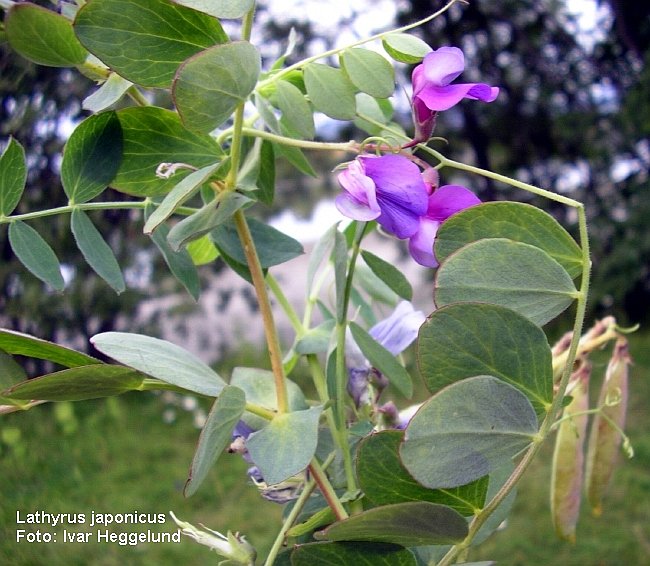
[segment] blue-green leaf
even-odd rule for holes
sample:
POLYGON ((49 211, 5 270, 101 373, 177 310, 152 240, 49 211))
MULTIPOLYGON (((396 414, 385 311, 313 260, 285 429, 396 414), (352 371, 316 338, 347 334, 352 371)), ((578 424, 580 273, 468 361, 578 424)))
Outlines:
POLYGON ((207 475, 219 456, 232 440, 232 432, 244 411, 246 403, 245 393, 240 389, 232 386, 225 386, 214 404, 202 429, 191 466, 188 479, 184 488, 184 495, 188 497, 194 494, 207 475))
POLYGON ((387 98, 393 94, 395 83, 394 68, 384 57, 377 53, 364 48, 346 49, 341 55, 342 66, 350 80, 359 90, 377 98, 387 98))
POLYGON ((413 290, 410 284, 402 272, 392 264, 366 250, 362 250, 361 255, 365 262, 372 271, 377 276, 396 293, 405 300, 410 301, 412 297, 413 290))
POLYGON ((71 229, 78 247, 87 262, 96 273, 103 279, 118 293, 125 291, 125 282, 118 263, 111 249, 88 217, 86 213, 79 209, 74 209, 71 216, 71 229))
POLYGON ((304 79, 307 92, 315 108, 330 117, 341 120, 354 120, 356 110, 355 95, 355 87, 341 70, 323 64, 313 63, 306 66, 304 70, 304 79))
POLYGON ((11 137, 4 151, 0 157, 0 216, 9 216, 18 204, 23 193, 27 176, 25 156, 25 152, 21 144, 11 137))
POLYGON ((13 251, 22 264, 34 275, 58 291, 62 291, 65 285, 58 260, 53 250, 33 228, 21 221, 13 221, 9 227, 9 241, 13 251))

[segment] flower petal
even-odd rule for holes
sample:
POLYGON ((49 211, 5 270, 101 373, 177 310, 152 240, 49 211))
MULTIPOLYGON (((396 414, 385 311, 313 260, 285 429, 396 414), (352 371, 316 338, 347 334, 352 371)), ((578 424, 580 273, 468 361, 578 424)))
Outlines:
POLYGON ((446 46, 433 51, 426 55, 422 63, 424 77, 429 83, 439 86, 446 86, 459 76, 463 71, 465 66, 464 55, 460 48, 446 46))
POLYGON ((397 355, 403 351, 416 339, 420 327, 425 320, 424 314, 420 311, 414 310, 413 305, 407 301, 401 301, 398 305, 393 313, 387 318, 379 322, 370 329, 369 334, 386 349, 394 355, 397 355))
POLYGON ((354 220, 365 221, 375 220, 380 214, 379 206, 376 211, 365 203, 359 201, 353 197, 348 193, 342 193, 335 198, 335 206, 343 215, 354 220))
POLYGON ((490 102, 495 99, 499 91, 498 87, 492 87, 486 84, 480 83, 470 83, 466 84, 457 84, 444 86, 428 85, 421 90, 416 96, 432 111, 441 111, 449 109, 465 98, 490 102))
POLYGON ((437 189, 429 198, 426 216, 427 218, 441 222, 445 220, 454 214, 464 209, 481 203, 480 199, 471 191, 463 186, 455 185, 446 185, 437 189))
POLYGON ((441 222, 423 217, 419 221, 419 230, 409 239, 409 252, 416 262, 426 267, 434 268, 439 265, 435 257, 433 250, 433 245, 437 231, 441 222))
POLYGON ((343 171, 338 176, 338 181, 345 191, 336 198, 335 203, 339 211, 344 215, 355 220, 366 221, 372 220, 378 217, 381 211, 377 201, 376 188, 375 184, 371 178, 366 175, 361 162, 355 160, 343 171))

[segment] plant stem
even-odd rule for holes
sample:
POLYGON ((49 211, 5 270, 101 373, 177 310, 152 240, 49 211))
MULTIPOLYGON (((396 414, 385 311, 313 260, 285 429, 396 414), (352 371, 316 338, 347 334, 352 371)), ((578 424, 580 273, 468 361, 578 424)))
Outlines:
POLYGON ((389 34, 394 33, 401 33, 425 24, 447 11, 455 4, 464 0, 450 0, 445 6, 436 12, 422 19, 410 24, 389 31, 378 33, 367 38, 352 43, 345 46, 329 50, 317 55, 306 58, 292 65, 283 69, 265 80, 259 82, 256 88, 257 91, 285 76, 295 70, 302 68, 310 63, 339 53, 346 50, 380 39, 389 34))
POLYGON ((335 514, 338 520, 343 520, 349 517, 349 516, 335 492, 325 473, 315 457, 313 458, 309 466, 310 471, 323 496, 332 510, 335 514))
POLYGON ((140 91, 136 86, 130 86, 127 91, 127 95, 139 106, 150 106, 149 102, 140 91))
POLYGON ((349 151, 358 151, 358 143, 353 140, 346 142, 339 143, 329 142, 323 142, 304 140, 283 136, 266 131, 248 127, 243 127, 242 132, 243 136, 256 137, 264 139, 283 145, 307 149, 334 151, 332 150, 349 151))

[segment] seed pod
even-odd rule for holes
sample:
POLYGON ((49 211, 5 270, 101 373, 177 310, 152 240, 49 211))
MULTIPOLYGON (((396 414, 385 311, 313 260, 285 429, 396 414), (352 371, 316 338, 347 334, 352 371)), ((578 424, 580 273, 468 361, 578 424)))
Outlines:
POLYGON ((572 375, 568 390, 572 397, 570 404, 565 407, 557 434, 552 466, 551 485, 551 511, 554 526, 558 536, 571 542, 575 542, 576 525, 579 517, 580 503, 582 490, 584 455, 583 449, 585 441, 588 416, 585 412, 588 408, 588 394, 591 365, 583 358, 576 372, 572 375))
POLYGON ((614 351, 608 365, 605 378, 601 389, 598 406, 602 408, 595 418, 593 422, 588 444, 586 470, 586 494, 594 515, 599 516, 602 512, 602 500, 610 482, 615 466, 622 437, 622 433, 625 423, 628 394, 628 369, 631 362, 628 350, 628 344, 626 338, 620 337, 615 344, 614 351))

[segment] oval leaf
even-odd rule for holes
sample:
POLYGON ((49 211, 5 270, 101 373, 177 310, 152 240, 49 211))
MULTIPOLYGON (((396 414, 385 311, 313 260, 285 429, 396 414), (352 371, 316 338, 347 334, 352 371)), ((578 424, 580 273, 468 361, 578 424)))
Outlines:
POLYGON ((431 47, 419 38, 410 34, 402 33, 392 33, 383 37, 382 42, 383 46, 386 51, 394 60, 409 64, 415 64, 420 62, 428 53, 432 51, 431 47))
POLYGON ((194 265, 199 266, 211 263, 219 257, 219 253, 218 251, 210 239, 208 235, 207 235, 192 241, 187 245, 186 250, 189 254, 194 265))
POLYGON ((144 378, 142 374, 127 367, 103 364, 92 364, 94 365, 76 367, 49 374, 23 382, 5 391, 1 395, 12 399, 29 400, 76 401, 117 395, 139 388, 144 378))
POLYGON ((379 135, 384 128, 380 124, 384 126, 388 125, 393 115, 393 107, 389 100, 374 98, 365 93, 361 92, 356 94, 356 112, 357 118, 355 118, 354 123, 357 127, 365 131, 371 135, 379 135), (367 120, 369 117, 372 121, 367 120))
POLYGON ((210 177, 220 164, 216 163, 194 171, 181 180, 165 197, 158 207, 153 211, 146 221, 143 230, 145 234, 150 234, 176 210, 180 206, 187 200, 193 196, 210 177))
POLYGON ((207 475, 219 456, 232 440, 232 432, 244 411, 246 404, 245 393, 237 387, 225 386, 218 398, 214 403, 201 432, 198 443, 190 469, 189 476, 184 488, 184 495, 188 497, 194 494, 207 475))
POLYGON ((65 283, 60 268, 59 262, 53 250, 38 233, 37 231, 21 221, 15 221, 10 224, 8 232, 10 244, 14 253, 21 263, 35 276, 59 291, 64 289, 65 283))
POLYGON ((121 192, 140 197, 155 196, 165 194, 178 184, 182 178, 191 172, 187 170, 180 170, 168 179, 156 177, 156 169, 162 163, 183 163, 199 168, 211 165, 222 153, 220 146, 208 135, 192 133, 183 126, 176 112, 155 107, 134 107, 116 111, 122 127, 123 145, 123 154, 120 166, 116 176, 111 183, 111 187, 121 192))
MULTIPOLYGON (((273 375, 271 371, 254 368, 236 367, 233 371, 230 383, 244 391, 248 402, 261 406, 273 411, 277 410, 277 398, 273 379, 273 375)), ((294 411, 300 411, 308 408, 304 395, 300 387, 290 380, 286 380, 289 410, 294 411)), ((255 431, 268 424, 267 420, 247 412, 243 417, 244 422, 255 431)))
POLYGON ((363 48, 354 48, 344 51, 341 57, 343 67, 350 80, 359 90, 377 98, 387 98, 392 95, 395 87, 395 75, 393 66, 380 54, 363 48))
POLYGON ((168 341, 142 335, 118 332, 107 332, 93 336, 90 340, 99 351, 121 363, 160 380, 197 393, 214 397, 218 396, 222 389, 226 385, 222 378, 207 365, 186 350, 168 341))
POLYGON ((505 238, 535 246, 543 250, 564 267, 571 277, 577 277, 582 271, 582 254, 579 246, 569 234, 553 217, 536 207, 523 203, 501 201, 485 203, 466 209, 452 216, 440 227, 435 240, 435 255, 441 263, 451 254, 467 244, 485 238, 505 238))
POLYGON ((304 81, 307 92, 315 108, 332 118, 342 120, 354 120, 356 110, 355 95, 355 88, 343 72, 327 65, 319 64, 308 64, 304 70, 304 81))
POLYGON ((247 196, 231 191, 223 191, 213 200, 205 205, 195 213, 176 224, 170 231, 167 238, 169 244, 173 250, 178 250, 184 245, 211 232, 217 227, 229 220, 235 212, 252 201, 247 196))
POLYGON ((306 410, 287 413, 277 415, 267 426, 249 436, 246 443, 250 456, 260 471, 266 483, 270 485, 277 484, 297 474, 305 469, 315 454, 318 438, 318 425, 323 406, 318 406, 306 410))
POLYGON ((244 102, 255 87, 260 71, 261 62, 259 52, 251 43, 244 41, 237 41, 212 47, 188 59, 179 69, 172 86, 172 94, 183 123, 190 129, 207 133, 215 129, 228 119, 239 104, 244 102))
POLYGON ((492 376, 479 376, 454 383, 441 391, 423 405, 407 426, 400 453, 404 466, 419 483, 430 488, 447 488, 466 484, 484 476, 497 469, 531 443, 538 430, 537 417, 528 399, 514 387, 492 376))
POLYGON ((15 3, 9 10, 4 23, 8 41, 15 50, 26 58, 40 65, 59 67, 69 67, 82 64, 88 54, 75 35, 70 21, 61 15, 36 5, 28 3, 15 3))
POLYGON ((174 2, 205 13, 218 18, 231 19, 240 18, 253 8, 254 4, 254 0, 173 0, 174 2))
POLYGON ((312 139, 315 134, 315 128, 312 110, 309 104, 300 90, 292 84, 283 80, 277 81, 277 98, 278 106, 282 112, 282 116, 289 128, 293 130, 301 137, 305 139, 312 139))
POLYGON ((27 176, 25 156, 25 152, 21 144, 11 137, 4 151, 0 157, 0 217, 10 215, 18 204, 23 193, 27 176))
MULTIPOLYGON (((150 237, 159 250, 173 275, 186 289, 195 300, 198 300, 200 293, 200 283, 199 276, 192 257, 186 249, 182 249, 178 251, 172 250, 167 240, 169 229, 166 225, 161 225, 150 237)), ((145 210, 145 217, 149 210, 149 204, 145 210)))
POLYGON ((122 134, 120 122, 114 112, 106 112, 91 116, 79 124, 70 137, 64 148, 61 170, 61 181, 71 204, 87 202, 102 192, 114 178, 119 168, 122 155, 122 134))
POLYGON ((483 239, 465 246, 447 258, 440 267, 436 275, 434 300, 438 308, 454 302, 484 302, 506 306, 525 316, 540 326, 550 321, 566 309, 579 294, 566 271, 544 251, 534 246, 505 239, 483 239))
POLYGON ((420 372, 429 390, 434 392, 451 383, 477 375, 492 375, 516 387, 525 394, 539 413, 545 412, 550 406, 553 396, 553 380, 551 351, 544 332, 528 319, 505 307, 480 303, 460 303, 437 309, 422 326, 418 335, 417 356, 420 372))
POLYGON ((83 100, 82 107, 86 110, 97 113, 102 111, 118 102, 127 91, 133 84, 116 73, 112 72, 101 86, 93 93, 83 100))
POLYGON ((176 70, 182 62, 203 49, 229 40, 217 19, 166 0, 95 0, 86 3, 78 12, 74 25, 75 32, 82 44, 108 66, 130 81, 146 87, 169 87, 176 70))
MULTIPOLYGON (((284 263, 304 253, 304 249, 299 242, 276 229, 264 223, 253 218, 246 218, 257 250, 261 265, 263 269, 284 263)), ((234 222, 230 221, 220 225, 210 233, 212 239, 219 249, 240 264, 246 265, 247 262, 234 222)))
POLYGON ((369 436, 362 440, 357 450, 356 468, 360 486, 366 497, 375 505, 383 505, 415 501, 425 501, 445 505, 466 516, 472 515, 482 508, 485 501, 488 484, 488 476, 481 478, 467 485, 449 489, 429 489, 416 482, 403 466, 399 456, 399 447, 404 435, 403 431, 395 430, 387 430, 369 436))
POLYGON ((15 354, 40 359, 48 360, 54 363, 67 367, 74 367, 102 363, 97 359, 85 354, 45 340, 26 334, 6 329, 0 329, 0 349, 10 354, 15 354))
POLYGON ((351 322, 349 326, 352 336, 364 355, 376 369, 380 371, 401 394, 408 398, 412 397, 413 391, 413 384, 410 376, 404 367, 396 360, 395 356, 380 344, 367 332, 356 323, 351 322))
POLYGON ((76 208, 71 215, 71 229, 78 247, 90 267, 118 293, 125 291, 125 282, 118 263, 111 249, 88 217, 86 213, 76 208))
POLYGON ((412 287, 402 272, 393 265, 364 249, 361 254, 365 262, 376 275, 398 295, 407 301, 411 300, 413 292, 412 287))
POLYGON ((353 564, 379 566, 418 566, 415 556, 405 548, 396 545, 379 543, 375 544, 369 543, 338 543, 326 542, 324 543, 312 543, 299 545, 291 554, 291 566, 320 566, 349 565, 353 564))
POLYGON ((335 541, 359 541, 392 543, 404 546, 420 546, 440 544, 453 544, 461 541, 468 535, 468 524, 461 514, 446 506, 428 502, 416 502, 412 501, 374 508, 336 523, 316 534, 316 538, 335 541))

